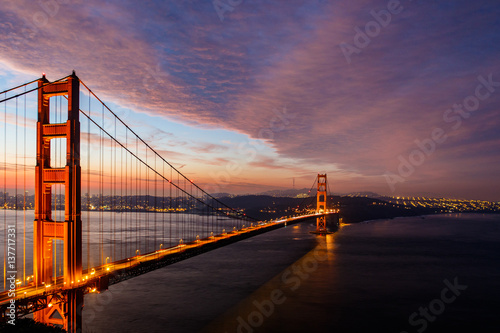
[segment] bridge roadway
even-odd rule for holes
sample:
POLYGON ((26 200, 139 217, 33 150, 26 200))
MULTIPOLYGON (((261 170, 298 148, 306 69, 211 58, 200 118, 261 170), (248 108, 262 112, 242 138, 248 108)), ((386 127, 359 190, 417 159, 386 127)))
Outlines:
MULTIPOLYGON (((109 263, 83 271, 81 281, 74 281, 69 289, 61 277, 53 284, 46 284, 42 286, 35 286, 32 281, 26 285, 18 285, 15 298, 18 317, 22 316, 64 301, 64 295, 68 290, 77 289, 82 290, 84 294, 105 291, 108 286, 168 265, 253 236, 312 218, 334 214, 330 212, 318 213, 285 218, 269 222, 259 222, 252 226, 236 230, 168 248, 157 250, 143 255, 139 254, 133 257, 109 263)), ((1 315, 3 320, 10 302, 9 291, 0 292, 0 301, 1 315)))

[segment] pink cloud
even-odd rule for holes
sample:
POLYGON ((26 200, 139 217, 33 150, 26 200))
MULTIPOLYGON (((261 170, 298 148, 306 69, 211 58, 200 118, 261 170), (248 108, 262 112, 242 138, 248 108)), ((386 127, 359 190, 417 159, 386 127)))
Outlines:
MULTIPOLYGON (((141 112, 168 117, 194 126, 221 127, 264 140, 281 156, 312 166, 325 167, 337 173, 339 185, 359 189, 364 185, 374 190, 387 193, 383 172, 397 169, 399 155, 408 156, 416 147, 414 141, 428 138, 435 127, 443 128, 450 137, 401 187, 402 191, 425 188, 436 189, 437 179, 451 184, 462 175, 466 167, 496 179, 500 177, 491 162, 497 162, 495 150, 489 143, 498 139, 498 133, 494 131, 499 114, 500 94, 494 94, 482 104, 481 109, 455 131, 442 118, 446 110, 474 92, 478 76, 493 73, 497 81, 498 37, 491 32, 496 23, 497 6, 485 1, 457 6, 451 11, 436 3, 407 3, 403 12, 392 17, 392 21, 348 64, 339 46, 342 42, 353 43, 356 26, 362 27, 372 19, 369 11, 383 8, 369 1, 313 4, 259 2, 242 4, 221 24, 209 1, 200 7, 167 4, 137 6, 126 3, 79 1, 60 6, 58 14, 37 30, 34 37, 22 35, 25 20, 29 20, 41 10, 39 5, 30 2, 4 1, 2 32, 0 36, 0 56, 18 69, 36 74, 46 70, 52 78, 68 75, 71 68, 102 97, 141 112), (469 156, 474 151, 482 152, 475 161, 486 161, 479 167, 474 167, 469 156), (341 179, 348 173, 351 186, 341 179)), ((275 161, 262 157, 251 164, 272 169, 286 167, 275 161)), ((224 148, 207 144, 190 150, 196 152, 223 154, 224 148)), ((169 153, 180 160, 191 154, 169 153)), ((476 175, 477 179, 487 186, 488 181, 476 175)), ((169 135, 158 132, 165 142, 169 135)))

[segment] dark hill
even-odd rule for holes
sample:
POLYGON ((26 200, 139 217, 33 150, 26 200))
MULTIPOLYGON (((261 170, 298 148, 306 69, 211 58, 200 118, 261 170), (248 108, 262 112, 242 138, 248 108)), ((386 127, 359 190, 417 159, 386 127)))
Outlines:
MULTIPOLYGON (((333 208, 339 208, 341 217, 345 223, 352 223, 376 219, 392 218, 402 216, 412 216, 435 213, 433 209, 415 208, 411 208, 391 203, 378 199, 363 197, 335 196, 328 197, 328 209, 333 208)), ((289 215, 297 214, 297 210, 315 209, 316 197, 301 198, 279 197, 275 197, 267 195, 243 195, 245 196, 227 197, 221 198, 221 201, 233 208, 243 209, 247 215, 262 220, 267 220, 289 215)))

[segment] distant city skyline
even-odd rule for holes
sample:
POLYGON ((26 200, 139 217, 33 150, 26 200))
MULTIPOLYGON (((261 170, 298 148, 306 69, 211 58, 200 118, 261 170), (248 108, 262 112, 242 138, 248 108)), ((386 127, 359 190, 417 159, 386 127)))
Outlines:
MULTIPOLYGON (((195 2, 152 1, 138 5, 131 1, 54 1, 40 2, 5 0, 0 11, 0 91, 37 78, 45 72, 50 81, 70 74, 72 70, 168 161, 203 188, 214 191, 240 194, 309 187, 318 173, 327 173, 332 191, 338 193, 369 191, 389 196, 417 196, 500 201, 500 130, 500 74, 498 63, 500 52, 500 4, 486 0, 443 3, 416 1, 331 1, 289 2, 271 1, 233 2, 232 8, 215 6, 213 1, 195 2)), ((6 143, 0 145, 0 164, 11 176, 24 160, 16 155, 11 131, 6 143)), ((36 104, 28 99, 27 128, 34 136, 36 104)), ((9 129, 15 122, 12 109, 0 110, 0 124, 7 120, 9 129)), ((28 153, 34 154, 34 140, 28 136, 28 153)), ((29 176, 25 185, 31 193, 34 176, 29 176)), ((12 188, 14 180, 10 176, 4 186, 12 188)), ((28 160, 28 171, 33 172, 34 160, 28 160)), ((18 188, 24 185, 19 175, 18 188)), ((24 149, 23 141, 17 153, 24 149)))

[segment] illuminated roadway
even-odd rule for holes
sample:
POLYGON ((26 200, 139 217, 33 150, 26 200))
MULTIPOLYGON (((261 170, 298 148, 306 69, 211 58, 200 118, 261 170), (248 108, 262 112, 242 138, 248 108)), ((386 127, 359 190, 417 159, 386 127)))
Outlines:
MULTIPOLYGON (((295 217, 289 217, 267 222, 260 222, 256 225, 194 241, 189 243, 177 245, 169 248, 161 249, 141 255, 140 253, 133 257, 109 263, 86 270, 82 270, 82 280, 78 281, 73 281, 69 289, 61 276, 52 284, 45 284, 41 286, 36 286, 28 280, 26 285, 20 285, 23 283, 17 280, 16 295, 15 300, 32 299, 41 298, 51 294, 56 294, 65 290, 78 288, 83 289, 85 293, 99 292, 100 279, 105 279, 109 282, 109 278, 117 274, 123 274, 138 268, 138 266, 146 266, 151 262, 159 262, 194 249, 198 249, 221 242, 221 247, 229 243, 220 240, 230 240, 235 237, 235 241, 242 239, 245 235, 249 237, 310 218, 332 214, 334 212, 320 213, 303 215, 295 217)), ((9 291, 0 292, 0 306, 5 306, 10 302, 9 291)), ((209 249, 195 253, 179 260, 185 259, 191 256, 206 252, 218 245, 209 249)), ((145 273, 145 271, 134 274, 139 275, 145 273)), ((107 289, 107 283, 106 281, 103 289, 107 289)))

